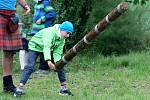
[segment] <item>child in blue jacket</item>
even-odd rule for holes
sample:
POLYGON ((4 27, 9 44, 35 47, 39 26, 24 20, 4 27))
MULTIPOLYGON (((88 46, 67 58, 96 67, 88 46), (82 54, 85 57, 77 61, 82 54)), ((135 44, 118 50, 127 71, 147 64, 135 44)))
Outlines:
POLYGON ((42 29, 46 28, 51 26, 51 21, 55 18, 56 14, 54 9, 51 5, 51 1, 49 0, 35 0, 36 4, 35 3, 34 11, 33 22, 32 29, 31 33, 28 34, 32 36, 34 35, 39 31, 42 29))

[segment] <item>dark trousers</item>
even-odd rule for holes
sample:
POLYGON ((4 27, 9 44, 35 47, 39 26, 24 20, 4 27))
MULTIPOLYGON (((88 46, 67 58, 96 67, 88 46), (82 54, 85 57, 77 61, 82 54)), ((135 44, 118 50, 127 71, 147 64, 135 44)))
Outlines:
MULTIPOLYGON (((43 55, 43 53, 35 51, 29 50, 28 54, 29 52, 28 56, 29 54, 28 59, 28 60, 27 64, 24 69, 22 73, 21 79, 20 83, 23 83, 25 85, 29 78, 31 74, 35 71, 35 66, 36 60, 40 54, 41 58, 43 55)), ((65 72, 63 67, 61 67, 63 68, 58 71, 57 72, 60 83, 62 83, 66 81, 65 72)), ((52 55, 52 59, 53 58, 53 54, 50 55, 52 55)), ((53 59, 51 60, 53 61, 53 59)))
POLYGON ((42 70, 48 70, 49 68, 48 64, 47 63, 42 56, 41 58, 40 56, 40 62, 39 69, 42 70))

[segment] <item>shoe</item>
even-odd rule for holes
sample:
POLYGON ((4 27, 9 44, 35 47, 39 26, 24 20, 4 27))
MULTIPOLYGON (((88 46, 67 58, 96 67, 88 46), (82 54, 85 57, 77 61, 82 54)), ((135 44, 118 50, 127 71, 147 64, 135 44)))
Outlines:
POLYGON ((3 88, 3 91, 7 93, 7 92, 10 93, 14 93, 16 89, 17 88, 13 85, 9 85, 11 86, 7 86, 3 88))
POLYGON ((16 88, 16 92, 15 90, 14 95, 16 97, 20 97, 24 94, 22 89, 21 91, 19 88, 16 88))
POLYGON ((64 95, 73 96, 72 92, 68 89, 61 89, 59 93, 60 95, 64 95))

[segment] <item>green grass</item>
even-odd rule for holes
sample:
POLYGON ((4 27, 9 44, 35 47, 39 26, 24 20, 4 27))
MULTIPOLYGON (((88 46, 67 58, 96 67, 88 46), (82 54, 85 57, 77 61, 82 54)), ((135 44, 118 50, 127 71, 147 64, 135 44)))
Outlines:
MULTIPOLYGON (((57 74, 55 72, 51 72, 47 75, 43 76, 32 74, 24 90, 25 94, 23 97, 17 99, 25 100, 149 100, 150 98, 150 62, 149 60, 150 56, 150 52, 142 52, 140 53, 130 53, 130 54, 117 57, 114 56, 110 57, 103 57, 102 55, 86 54, 80 54, 73 59, 66 67, 67 76, 68 82, 69 87, 74 94, 74 96, 70 97, 65 96, 61 96, 58 94, 59 88, 59 83, 57 78, 57 74)), ((15 73, 13 77, 16 85, 18 84, 20 77, 18 60, 17 55, 16 55, 14 63, 14 67, 13 72, 15 73)), ((16 98, 11 95, 12 94, 7 94, 0 92, 0 100, 16 100, 16 98)), ((1 81, 0 85, 1 91, 2 91, 2 81, 1 81)), ((1 79, 2 80, 2 77, 0 77, 1 79)))

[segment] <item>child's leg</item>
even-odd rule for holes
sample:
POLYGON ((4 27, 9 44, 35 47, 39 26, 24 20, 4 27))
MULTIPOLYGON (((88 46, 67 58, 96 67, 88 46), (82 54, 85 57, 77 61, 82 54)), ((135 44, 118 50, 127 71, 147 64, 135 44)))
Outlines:
MULTIPOLYGON (((60 82, 61 88, 59 93, 62 95, 69 95, 73 96, 73 95, 69 89, 67 87, 66 77, 64 67, 63 67, 57 71, 58 77, 60 82)), ((53 51, 52 53, 51 51, 51 61, 54 63, 53 51)))
POLYGON ((27 54, 28 48, 28 40, 26 38, 22 38, 23 49, 19 51, 19 57, 21 69, 22 71, 27 64, 27 60, 28 52, 27 54))
POLYGON ((61 84, 61 86, 67 85, 66 84, 66 78, 64 68, 61 69, 57 71, 59 80, 61 84))
POLYGON ((27 64, 27 58, 28 54, 26 50, 20 50, 19 53, 19 57, 21 69, 22 71, 27 64))
MULTIPOLYGON (((61 86, 66 86, 67 82, 66 84, 66 78, 64 68, 62 67, 61 69, 57 71, 59 81, 60 81, 61 86)), ((51 62, 54 63, 53 51, 51 51, 51 62)))
POLYGON ((25 85, 30 76, 35 70, 34 65, 35 67, 36 60, 39 54, 39 53, 35 51, 31 51, 31 49, 28 53, 28 59, 27 64, 24 69, 22 73, 22 75, 20 83, 24 84, 25 85))
POLYGON ((34 71, 34 68, 36 60, 39 54, 38 52, 30 50, 28 53, 28 60, 27 64, 22 72, 22 74, 20 82, 14 94, 14 96, 21 96, 23 93, 23 88, 26 83, 28 80, 30 76, 34 71))
POLYGON ((61 88, 59 94, 64 95, 69 95, 73 96, 73 95, 69 89, 67 88, 67 84, 65 74, 64 68, 62 66, 62 69, 58 70, 57 74, 58 72, 58 77, 61 84, 61 88))

